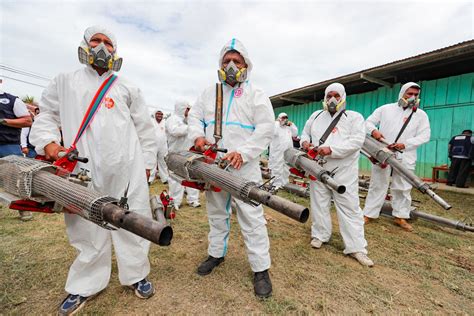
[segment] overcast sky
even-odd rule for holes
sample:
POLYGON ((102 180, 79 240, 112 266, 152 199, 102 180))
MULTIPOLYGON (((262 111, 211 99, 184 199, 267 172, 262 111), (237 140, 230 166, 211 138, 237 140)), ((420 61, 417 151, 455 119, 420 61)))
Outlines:
MULTIPOLYGON (((176 99, 183 98, 194 102, 200 92, 217 80, 218 54, 223 45, 233 37, 240 39, 247 48, 254 65, 250 79, 266 91, 269 96, 306 85, 458 43, 474 38, 474 6, 472 1, 260 1, 38 1, 0 0, 0 64, 10 66, 52 78, 59 73, 72 71, 83 66, 78 62, 77 49, 86 27, 93 25, 104 25, 116 34, 119 54, 124 60, 119 76, 126 77, 142 89, 148 106, 172 111, 176 99)), ((12 80, 5 76, 43 85, 47 82, 0 69, 0 78, 3 78, 2 90, 19 96, 32 95, 39 100, 43 88, 12 80)))

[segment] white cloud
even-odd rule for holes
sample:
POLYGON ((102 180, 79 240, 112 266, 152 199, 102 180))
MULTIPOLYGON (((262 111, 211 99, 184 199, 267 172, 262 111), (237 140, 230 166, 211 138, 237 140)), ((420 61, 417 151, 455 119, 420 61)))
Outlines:
MULTIPOLYGON (((142 89, 148 104, 172 111, 174 100, 184 98, 193 101, 205 87, 215 82, 218 54, 223 44, 235 36, 246 45, 255 66, 251 78, 271 96, 284 91, 443 47, 473 38, 473 5, 471 1, 443 2, 423 1, 419 2, 377 1, 356 2, 350 1, 325 2, 319 1, 256 2, 216 1, 161 2, 153 1, 106 1, 74 2, 52 1, 1 1, 0 63, 24 69, 52 77, 60 72, 71 71, 82 66, 77 62, 76 50, 85 27, 101 23, 114 31, 118 40, 118 52, 124 59, 123 68, 119 75, 127 77, 142 89)), ((3 89, 18 95, 32 94, 39 99, 42 88, 4 79, 3 89)), ((5 75, 42 84, 46 82, 1 71, 5 75)))

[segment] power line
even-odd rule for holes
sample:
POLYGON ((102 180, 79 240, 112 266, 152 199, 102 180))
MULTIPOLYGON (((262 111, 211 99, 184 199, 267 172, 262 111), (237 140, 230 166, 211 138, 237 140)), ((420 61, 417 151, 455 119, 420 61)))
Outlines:
POLYGON ((0 76, 6 78, 17 81, 32 85, 44 88, 45 88, 47 87, 39 84, 38 84, 27 81, 22 80, 15 78, 3 75, 2 73, 0 76))
POLYGON ((18 68, 17 67, 9 66, 5 64, 0 64, 0 69, 2 69, 11 72, 31 77, 38 79, 47 80, 45 81, 50 81, 51 79, 43 75, 29 71, 18 68))
POLYGON ((4 67, 0 65, 0 69, 3 70, 17 74, 29 77, 36 79, 48 81, 50 81, 50 79, 45 77, 35 75, 31 74, 21 71, 4 67))
POLYGON ((2 63, 0 63, 0 67, 4 67, 18 71, 20 71, 26 73, 43 78, 49 80, 51 79, 46 76, 32 71, 31 71, 14 66, 12 66, 2 63))
POLYGON ((40 80, 49 81, 51 81, 44 78, 27 74, 24 73, 20 71, 18 71, 6 69, 0 66, 0 70, 2 70, 13 73, 19 75, 29 77, 33 79, 40 80))
POLYGON ((38 75, 24 71, 6 66, 0 65, 0 69, 14 73, 30 77, 37 79, 49 81, 52 79, 39 75, 38 75))

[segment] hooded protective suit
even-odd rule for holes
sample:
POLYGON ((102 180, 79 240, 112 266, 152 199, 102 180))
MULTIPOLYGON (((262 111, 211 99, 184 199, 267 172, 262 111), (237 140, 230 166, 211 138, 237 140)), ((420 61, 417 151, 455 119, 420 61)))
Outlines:
MULTIPOLYGON (((168 152, 168 148, 166 132, 165 127, 165 121, 163 118, 160 123, 157 122, 154 115, 152 120, 154 127, 155 135, 155 139, 157 143, 158 150, 157 157, 157 163, 158 169, 160 176, 161 182, 167 182, 169 175, 167 166, 164 159, 168 152)), ((149 181, 151 183, 155 178, 157 173, 156 168, 153 168, 149 181)))
MULTIPOLYGON (((168 141, 169 151, 174 152, 187 151, 192 147, 193 143, 188 137, 189 129, 185 113, 186 109, 190 107, 188 102, 183 100, 178 100, 175 104, 175 111, 167 120, 165 124, 168 141)), ((199 203, 199 190, 182 186, 181 183, 170 177, 169 180, 170 195, 174 200, 175 205, 179 207, 182 201, 184 192, 186 191, 187 197, 187 202, 190 204, 199 203)))
POLYGON ((285 116, 287 116, 286 113, 280 113, 277 120, 274 125, 274 131, 272 140, 270 144, 269 165, 272 174, 275 178, 273 184, 273 185, 277 187, 281 187, 288 183, 289 172, 289 168, 285 163, 283 155, 285 150, 293 147, 293 142, 292 137, 296 137, 298 133, 298 129, 295 124, 287 125, 281 125, 279 119, 285 116))
MULTIPOLYGON (((397 156, 402 162, 405 167, 413 171, 415 169, 417 154, 417 148, 421 145, 428 142, 430 138, 430 126, 427 114, 422 110, 418 108, 414 113, 409 123, 397 142, 406 145, 402 153, 397 153, 397 156)), ((403 125, 413 110, 409 108, 403 109, 398 102, 384 105, 376 109, 367 119, 365 124, 367 133, 371 134, 373 130, 379 126, 379 130, 389 143, 393 143, 400 131, 403 125)), ((382 206, 389 186, 391 169, 390 166, 383 169, 376 165, 372 165, 372 169, 370 185, 364 209, 364 215, 371 218, 378 218, 382 206)), ((390 187, 392 196, 393 216, 400 218, 409 218, 411 206, 411 197, 410 193, 412 185, 394 170, 392 176, 392 182, 390 187)), ((411 87, 419 87, 416 83, 410 82, 402 86, 399 95, 399 100, 403 97, 407 89, 411 87)))
MULTIPOLYGON (((119 76, 107 94, 108 106, 103 103, 77 145, 80 155, 90 158, 88 163, 78 163, 76 169, 83 168, 89 170, 92 179, 91 188, 115 198, 121 198, 130 181, 128 194, 130 210, 151 218, 148 189, 145 169, 150 169, 155 165, 157 149, 152 125, 145 102, 139 89, 119 76)), ((66 229, 71 245, 78 250, 78 256, 70 268, 65 289, 68 293, 89 296, 99 292, 106 287, 109 281, 111 269, 112 243, 117 257, 120 283, 124 285, 132 285, 149 275, 150 267, 148 258, 149 242, 124 230, 108 231, 76 215, 65 214, 66 229)), ((71 73, 62 73, 55 77, 43 93, 40 105, 41 112, 35 119, 30 136, 30 140, 40 154, 44 154, 44 147, 52 142, 60 143, 59 129, 61 125, 65 148, 69 147, 72 143, 91 100, 100 86, 113 73, 109 71, 100 76, 90 65, 71 73)), ((112 39, 116 45, 112 34, 102 28, 91 27, 86 30, 85 36, 88 41, 95 33, 103 33, 112 39)))
MULTIPOLYGON (((219 147, 226 148, 230 152, 236 151, 241 154, 244 163, 239 170, 229 167, 229 172, 258 183, 262 182, 259 161, 260 154, 268 147, 272 137, 274 126, 274 113, 269 99, 262 90, 256 87, 247 80, 247 81, 232 87, 223 82, 223 106, 222 139, 218 142, 219 147)), ((235 199, 237 207, 237 218, 239 222, 246 247, 251 269, 255 272, 264 271, 270 267, 269 240, 262 206, 253 207, 239 200, 235 199)), ((217 258, 224 257, 227 251, 230 228, 231 204, 231 195, 225 192, 206 192, 208 217, 210 226, 208 254, 217 258)), ((201 94, 190 112, 190 139, 194 141, 197 137, 205 137, 209 142, 214 143, 213 135, 215 120, 216 86, 212 85, 201 94)), ((223 56, 230 50, 236 50, 241 54, 248 66, 249 75, 252 68, 251 63, 246 50, 240 41, 233 39, 221 50, 219 62, 221 68, 223 56)))
MULTIPOLYGON (((367 243, 364 236, 364 223, 362 211, 359 206, 358 183, 358 168, 359 152, 365 139, 364 120, 361 114, 353 111, 346 110, 336 126, 321 147, 330 146, 332 153, 324 158, 328 161, 324 166, 328 171, 337 168, 334 179, 338 182, 346 186, 346 193, 339 194, 319 181, 310 181, 310 194, 312 223, 311 236, 323 242, 329 241, 332 231, 330 211, 331 198, 334 200, 339 222, 340 231, 345 245, 344 254, 359 252, 367 254, 367 243)), ((306 141, 318 145, 320 139, 332 121, 346 107, 342 107, 332 117, 328 111, 319 110, 313 113, 307 121, 304 128, 301 139, 301 144, 306 141)), ((345 102, 346 95, 344 87, 337 82, 328 86, 325 91, 325 100, 328 93, 332 91, 337 92, 345 102)))

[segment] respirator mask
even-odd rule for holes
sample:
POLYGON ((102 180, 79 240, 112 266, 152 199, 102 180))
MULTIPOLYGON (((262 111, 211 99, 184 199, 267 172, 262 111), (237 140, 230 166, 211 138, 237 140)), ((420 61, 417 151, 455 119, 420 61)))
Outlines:
POLYGON ((243 68, 239 69, 232 60, 225 68, 223 68, 218 70, 218 77, 221 82, 227 81, 229 84, 234 85, 234 84, 244 82, 247 78, 247 68, 243 68))
POLYGON ((285 126, 289 125, 289 121, 288 117, 282 117, 281 119, 280 117, 279 123, 280 121, 280 126, 285 126))
POLYGON ((420 99, 414 96, 411 96, 411 97, 407 99, 403 98, 399 99, 398 104, 400 106, 404 108, 416 108, 419 106, 420 100, 420 99))
POLYGON ((324 110, 328 111, 329 113, 333 114, 340 110, 340 109, 345 107, 345 100, 344 102, 341 98, 341 101, 338 101, 335 97, 331 97, 331 98, 323 102, 323 106, 324 110))
POLYGON ((108 70, 119 71, 121 67, 123 59, 118 57, 114 54, 110 53, 104 43, 100 43, 100 44, 93 48, 89 46, 86 48, 79 46, 78 50, 78 54, 79 60, 82 64, 86 64, 94 65, 99 68, 108 70))

